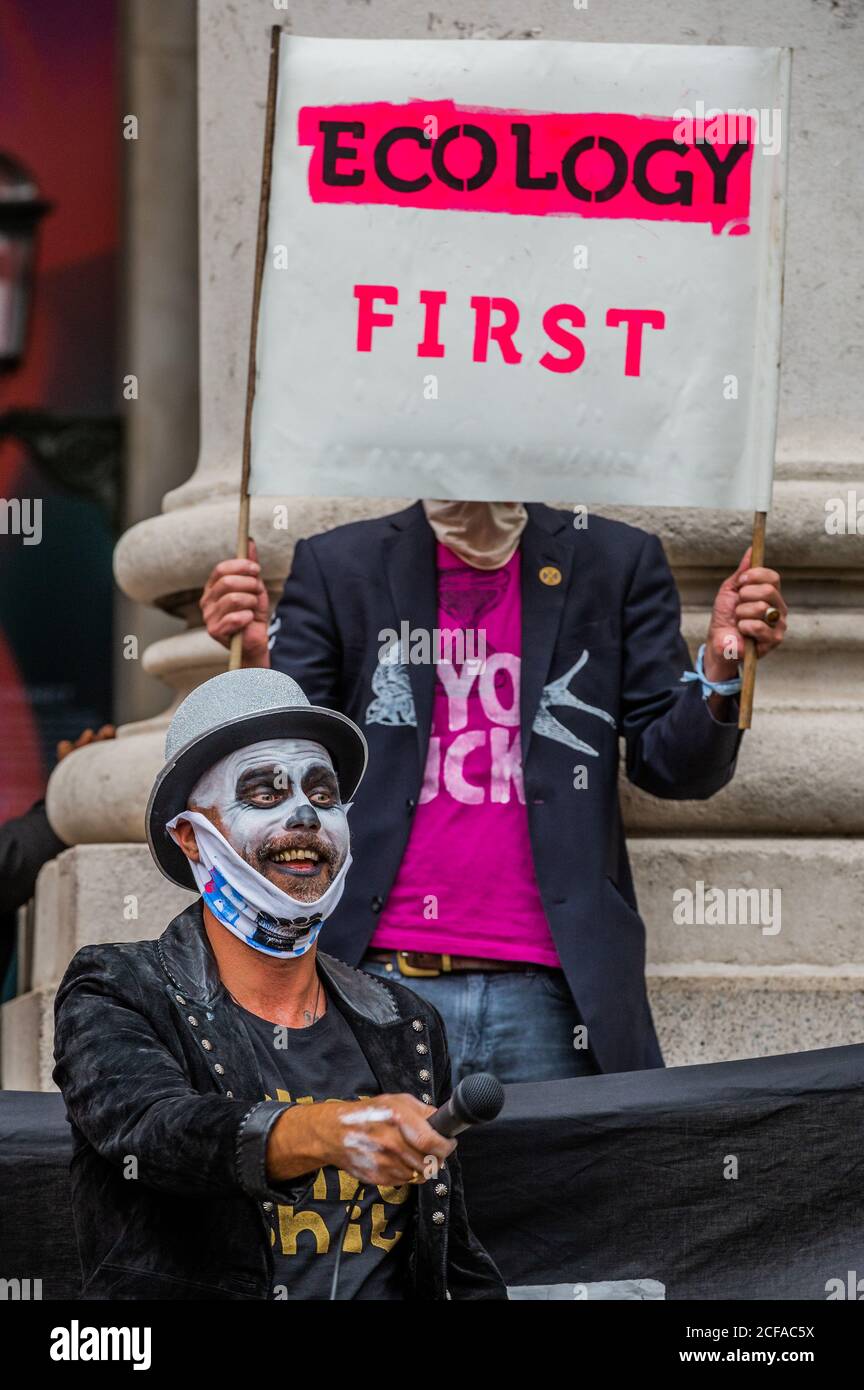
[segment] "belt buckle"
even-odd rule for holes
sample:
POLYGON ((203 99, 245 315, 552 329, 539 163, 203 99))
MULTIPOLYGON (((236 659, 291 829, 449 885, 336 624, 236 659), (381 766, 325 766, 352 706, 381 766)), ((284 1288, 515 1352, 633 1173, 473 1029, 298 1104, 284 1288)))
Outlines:
POLYGON ((405 951, 397 951, 396 954, 398 967, 401 974, 407 978, 437 978, 442 972, 435 968, 426 969, 409 964, 407 958, 410 953, 405 951))

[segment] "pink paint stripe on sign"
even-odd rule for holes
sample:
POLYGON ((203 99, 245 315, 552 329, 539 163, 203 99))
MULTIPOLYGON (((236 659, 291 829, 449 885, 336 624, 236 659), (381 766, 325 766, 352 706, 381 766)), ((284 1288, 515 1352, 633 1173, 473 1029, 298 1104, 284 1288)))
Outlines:
POLYGON ((746 232, 750 206, 754 129, 752 118, 731 115, 712 129, 672 118, 602 113, 541 113, 458 106, 450 101, 415 101, 397 105, 383 102, 301 108, 298 123, 298 144, 312 147, 309 171, 309 193, 315 203, 372 204, 414 208, 511 214, 668 220, 709 224, 714 231, 746 232))

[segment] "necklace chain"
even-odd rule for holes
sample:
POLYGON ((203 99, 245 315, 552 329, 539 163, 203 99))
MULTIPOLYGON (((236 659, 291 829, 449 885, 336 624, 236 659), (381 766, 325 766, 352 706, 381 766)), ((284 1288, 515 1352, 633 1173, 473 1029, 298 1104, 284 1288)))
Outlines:
MULTIPOLYGON (((310 1026, 316 1022, 318 1018, 318 1007, 320 999, 320 989, 321 985, 320 976, 317 976, 317 985, 312 1017, 307 1026, 310 1026)), ((308 1016, 308 1011, 304 1011, 304 1018, 308 1016)))
MULTIPOLYGON (((304 1019, 309 1020, 302 1025, 305 1027, 311 1026, 318 1021, 318 1008, 320 1000, 321 981, 320 974, 317 978, 317 984, 313 1009, 311 1019, 309 1016, 309 1009, 304 1009, 304 1019)), ((226 987, 229 996, 238 1007, 245 1008, 232 992, 232 991, 226 987)))

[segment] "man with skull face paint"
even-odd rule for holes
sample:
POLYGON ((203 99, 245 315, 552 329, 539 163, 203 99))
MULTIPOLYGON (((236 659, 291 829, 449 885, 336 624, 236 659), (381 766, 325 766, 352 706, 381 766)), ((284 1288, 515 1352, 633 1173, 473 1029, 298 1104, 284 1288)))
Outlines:
POLYGON ((347 819, 330 756, 322 746, 309 740, 272 740, 235 751, 216 763, 198 782, 190 795, 188 812, 177 815, 167 827, 190 861, 208 913, 250 944, 272 955, 303 955, 314 944, 324 920, 341 896, 350 861, 347 819), (255 909, 253 928, 250 932, 250 912, 239 912, 230 888, 244 888, 255 909), (285 894, 311 907, 308 913, 291 916, 291 927, 285 927, 285 894), (219 850, 231 860, 230 879, 224 880, 217 862, 219 850))
POLYGON ((467 1226, 455 1144, 434 1132, 427 1119, 450 1092, 444 1029, 435 1011, 405 988, 376 980, 318 952, 318 935, 342 895, 351 860, 346 797, 353 795, 366 767, 366 743, 357 726, 338 712, 312 707, 292 678, 269 671, 238 671, 208 681, 183 701, 169 727, 166 765, 156 782, 148 810, 148 837, 156 863, 172 881, 201 893, 156 942, 87 947, 76 955, 57 994, 54 1079, 65 1096, 74 1138, 73 1195, 86 1298, 328 1298, 340 1248, 339 1298, 506 1298, 498 1272, 467 1226), (132 1160, 138 1182, 122 1181, 132 1160))

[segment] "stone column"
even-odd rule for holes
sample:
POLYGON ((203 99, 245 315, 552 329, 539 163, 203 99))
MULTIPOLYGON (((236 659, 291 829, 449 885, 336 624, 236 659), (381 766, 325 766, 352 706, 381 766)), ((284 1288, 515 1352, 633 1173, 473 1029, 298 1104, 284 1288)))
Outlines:
MULTIPOLYGON (((126 466, 123 495, 123 530, 159 510, 164 493, 184 481, 198 452, 198 215, 196 66, 197 32, 195 6, 164 0, 125 0, 123 33, 124 121, 131 115, 138 121, 137 139, 122 141, 125 191, 124 242, 124 283, 125 349, 122 372, 135 375, 138 396, 126 404, 126 466)), ((124 724, 149 718, 165 706, 165 684, 146 673, 125 638, 134 638, 137 652, 176 631, 177 622, 159 608, 138 606, 120 590, 115 607, 115 718, 124 724)))
MULTIPOLYGON (((196 16, 194 7, 167 0, 125 0, 122 35, 123 95, 119 113, 131 138, 118 140, 123 159, 125 272, 122 375, 137 378, 137 398, 126 401, 126 469, 123 510, 128 525, 153 511, 165 490, 187 476, 197 449, 197 309, 196 16), (135 117, 138 130, 129 130, 126 117, 135 117)), ((19 955, 19 997, 3 1008, 2 1076, 5 1087, 36 1088, 49 1084, 51 1065, 51 1009, 55 986, 75 950, 92 940, 120 940, 155 934, 188 897, 154 875, 141 854, 141 810, 163 735, 146 722, 122 728, 117 743, 101 746, 95 759, 82 750, 58 769, 47 794, 51 813, 72 848, 42 871, 29 929, 33 940, 19 955)), ((119 717, 140 717, 164 706, 166 689, 158 680, 158 645, 144 675, 125 639, 132 637, 142 650, 179 626, 163 610, 138 608, 120 592, 115 607, 115 704, 119 717)))
MULTIPOLYGON (((300 0, 273 7, 258 0, 207 0, 199 9, 201 445, 193 477, 165 497, 161 514, 132 527, 117 547, 116 573, 126 595, 180 619, 184 628, 148 647, 143 666, 172 689, 172 704, 227 659, 200 628, 197 598, 213 562, 233 551, 269 27, 276 18, 298 33, 356 37, 533 38, 626 42, 788 44, 795 48, 781 414, 774 507, 769 520, 768 561, 782 569, 794 616, 786 650, 760 668, 754 722, 733 785, 707 803, 661 803, 624 788, 626 815, 641 904, 649 929, 650 986, 667 1057, 673 1064, 864 1041, 864 924, 857 908, 864 885, 864 745, 861 714, 864 643, 862 538, 825 532, 825 503, 854 489, 864 499, 855 290, 861 279, 860 166, 844 154, 861 119, 853 61, 855 12, 790 0, 781 9, 729 0, 720 19, 712 2, 608 0, 582 11, 553 0, 535 0, 528 28, 521 0, 426 5, 414 0, 300 0), (753 927, 676 926, 672 892, 697 884, 782 890, 782 926, 774 936, 753 927)), ((53 983, 82 941, 158 934, 176 904, 143 845, 143 810, 150 781, 161 764, 165 714, 122 730, 115 745, 87 749, 60 765, 49 787, 49 811, 58 830, 76 846, 44 873, 37 904, 37 968, 30 992, 7 1007, 6 1032, 20 1039, 3 1084, 46 1085, 50 1050, 46 1018, 53 983), (57 928, 52 901, 59 875, 65 875, 63 927, 51 950, 40 948, 57 928), (131 893, 139 901, 139 918, 125 921, 122 904, 131 893)), ((686 634, 694 650, 704 632, 711 595, 747 546, 749 516, 659 510, 616 514, 662 535, 681 586, 686 634)), ((401 501, 288 500, 289 532, 274 529, 272 499, 253 504, 253 526, 269 588, 276 597, 296 539, 346 520, 383 513, 401 501)))

